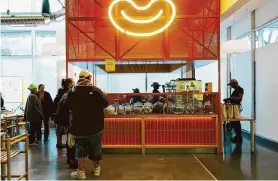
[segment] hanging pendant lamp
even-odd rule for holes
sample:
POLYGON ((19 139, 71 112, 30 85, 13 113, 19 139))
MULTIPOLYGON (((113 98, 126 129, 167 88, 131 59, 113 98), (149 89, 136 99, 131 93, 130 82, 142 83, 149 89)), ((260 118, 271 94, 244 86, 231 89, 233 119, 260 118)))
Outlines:
POLYGON ((42 3, 42 16, 46 17, 50 17, 51 15, 50 5, 49 0, 43 0, 42 3))

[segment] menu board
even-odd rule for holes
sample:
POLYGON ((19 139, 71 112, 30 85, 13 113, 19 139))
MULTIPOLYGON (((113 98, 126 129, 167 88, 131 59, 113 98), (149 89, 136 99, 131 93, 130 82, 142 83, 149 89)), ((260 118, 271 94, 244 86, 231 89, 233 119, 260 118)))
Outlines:
POLYGON ((22 77, 0 77, 0 91, 4 100, 5 100, 5 103, 22 103, 23 99, 23 81, 22 77))

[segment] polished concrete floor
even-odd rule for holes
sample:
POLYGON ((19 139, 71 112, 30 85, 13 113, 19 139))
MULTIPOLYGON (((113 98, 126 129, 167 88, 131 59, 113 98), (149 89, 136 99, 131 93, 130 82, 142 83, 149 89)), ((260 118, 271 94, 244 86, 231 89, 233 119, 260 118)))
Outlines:
MULTIPOLYGON (((249 180, 253 179, 268 180, 278 180, 278 153, 256 145, 256 153, 250 154, 250 146, 248 141, 244 140, 243 145, 235 145, 228 142, 225 146, 225 153, 220 155, 214 154, 173 154, 150 154, 146 155, 134 154, 105 154, 102 163, 102 172, 101 176, 97 178, 93 177, 90 168, 92 168, 92 163, 88 161, 87 179, 92 180, 115 180, 153 180, 157 179, 164 180, 231 180, 249 180)), ((31 180, 70 180, 70 174, 73 170, 69 169, 66 163, 66 150, 56 150, 55 130, 51 130, 50 141, 37 146, 29 146, 30 151, 29 156, 29 171, 31 180)), ((12 165, 14 175, 24 169, 23 157, 19 156, 13 160, 12 165)))

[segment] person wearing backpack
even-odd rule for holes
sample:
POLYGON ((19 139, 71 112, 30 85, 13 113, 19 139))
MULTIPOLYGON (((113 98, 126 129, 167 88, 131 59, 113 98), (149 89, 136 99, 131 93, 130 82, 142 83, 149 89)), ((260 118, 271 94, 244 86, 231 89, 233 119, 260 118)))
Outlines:
MULTIPOLYGON (((78 163, 76 157, 76 147, 75 145, 71 147, 68 144, 68 132, 70 121, 70 110, 67 104, 66 105, 66 101, 69 91, 68 91, 64 93, 58 104, 56 114, 56 121, 58 130, 59 131, 62 138, 62 134, 60 129, 64 129, 63 130, 67 136, 67 140, 66 142, 67 144, 65 146, 67 150, 67 164, 69 164, 70 168, 74 169, 77 168, 78 163)), ((73 80, 71 79, 66 79, 65 82, 65 86, 68 86, 69 90, 71 89, 74 84, 73 80)))
POLYGON ((55 109, 54 121, 56 125, 56 130, 57 142, 56 146, 58 149, 65 148, 66 148, 66 145, 62 144, 62 135, 64 135, 66 131, 65 131, 69 124, 69 120, 68 113, 64 114, 65 112, 58 110, 59 105, 65 93, 67 93, 71 88, 74 84, 74 83, 73 79, 69 78, 67 79, 63 79, 62 82, 62 88, 59 89, 57 94, 54 100, 54 111, 55 109))
POLYGON ((102 138, 102 133, 104 126, 104 110, 108 105, 108 100, 106 95, 100 89, 96 87, 91 84, 91 80, 92 76, 91 73, 85 70, 82 70, 79 75, 79 79, 76 86, 72 88, 67 97, 67 102, 71 111, 71 119, 69 132, 73 136, 77 148, 78 164, 78 170, 70 174, 73 179, 86 179, 85 170, 85 165, 87 154, 89 159, 93 161, 94 165, 93 171, 93 175, 98 176, 100 175, 100 161, 102 158, 101 152, 102 138))

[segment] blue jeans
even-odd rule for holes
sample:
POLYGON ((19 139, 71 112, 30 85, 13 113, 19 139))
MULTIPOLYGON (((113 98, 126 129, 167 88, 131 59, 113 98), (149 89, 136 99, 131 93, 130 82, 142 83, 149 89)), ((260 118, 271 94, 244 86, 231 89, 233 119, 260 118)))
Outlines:
POLYGON ((85 138, 75 138, 76 145, 77 149, 77 154, 78 158, 85 158, 88 156, 89 159, 93 161, 98 161, 102 160, 101 148, 102 146, 102 134, 101 133, 85 138))

